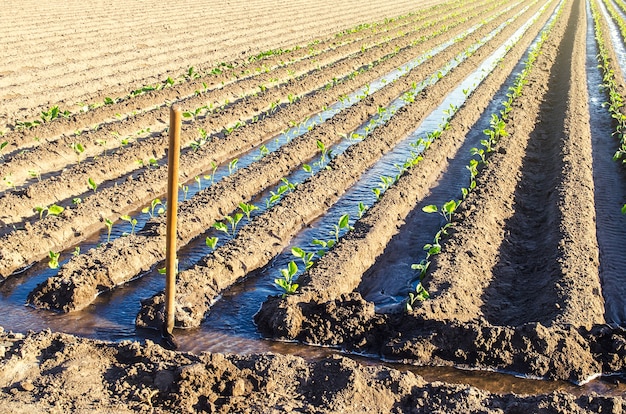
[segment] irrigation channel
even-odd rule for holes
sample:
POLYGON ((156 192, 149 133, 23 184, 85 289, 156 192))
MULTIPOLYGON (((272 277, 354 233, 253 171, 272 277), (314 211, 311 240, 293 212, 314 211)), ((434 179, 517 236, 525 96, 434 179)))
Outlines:
POLYGON ((173 101, 185 108, 179 218, 179 266, 176 320, 180 350, 246 353, 270 351, 316 359, 334 352, 349 352, 366 364, 383 361, 420 373, 425 379, 474 384, 489 391, 537 394, 559 389, 574 394, 626 395, 626 388, 609 380, 624 375, 626 307, 623 301, 625 221, 619 210, 626 200, 625 168, 611 159, 618 145, 603 89, 591 3, 597 3, 622 69, 626 66, 624 42, 601 0, 487 1, 468 3, 455 1, 422 9, 417 13, 310 42, 308 46, 262 54, 247 61, 226 63, 202 74, 194 71, 118 98, 103 97, 104 105, 87 105, 83 111, 22 126, 2 137, 8 144, 0 170, 7 187, 0 197, 2 216, 0 308, 3 328, 18 331, 49 329, 100 339, 155 339, 162 312, 164 278, 159 273, 164 257, 166 142, 165 112, 173 101), (449 214, 427 213, 431 205, 441 212, 454 201, 449 214), (284 295, 276 280, 296 289, 284 295))

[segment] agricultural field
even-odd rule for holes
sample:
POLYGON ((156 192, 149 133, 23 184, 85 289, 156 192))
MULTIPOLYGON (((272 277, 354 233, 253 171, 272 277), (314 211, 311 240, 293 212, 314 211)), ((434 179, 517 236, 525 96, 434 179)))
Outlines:
POLYGON ((626 2, 622 0, 517 0, 360 2, 236 0, 213 6, 140 1, 130 10, 115 2, 72 1, 65 7, 22 1, 0 29, 0 178, 0 412, 345 412, 550 413, 623 412, 626 408, 626 253, 626 108, 626 2), (182 109, 175 328, 176 351, 158 345, 164 320, 164 274, 170 111, 174 105, 182 109), (32 9, 42 16, 33 27, 32 9))

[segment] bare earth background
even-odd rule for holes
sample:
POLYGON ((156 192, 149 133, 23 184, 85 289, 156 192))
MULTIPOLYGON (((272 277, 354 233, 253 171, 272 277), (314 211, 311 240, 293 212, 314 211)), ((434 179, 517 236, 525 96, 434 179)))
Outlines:
POLYGON ((273 0, 238 0, 207 2, 168 2, 149 0, 123 1, 71 0, 64 3, 8 0, 0 12, 0 93, 0 131, 16 121, 37 118, 40 111, 59 104, 62 110, 78 109, 77 102, 89 102, 95 95, 116 96, 136 88, 182 74, 192 65, 200 70, 224 62, 276 48, 292 46, 363 23, 378 21, 426 7, 440 1, 367 1, 297 0, 288 2, 273 0))

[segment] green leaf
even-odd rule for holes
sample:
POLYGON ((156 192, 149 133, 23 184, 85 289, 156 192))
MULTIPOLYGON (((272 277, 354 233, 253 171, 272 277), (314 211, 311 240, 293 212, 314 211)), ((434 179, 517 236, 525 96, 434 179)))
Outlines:
POLYGON ((438 207, 435 205, 428 205, 424 207, 423 206, 422 210, 427 213, 435 213, 438 211, 438 207))
POLYGON ((51 215, 57 216, 60 214, 64 211, 64 208, 55 204, 52 204, 48 209, 48 214, 53 214, 51 215))
POLYGON ((288 269, 290 276, 292 276, 296 274, 298 270, 297 264, 293 261, 290 261, 288 265, 288 269))
POLYGON ((216 222, 213 226, 214 228, 220 231, 222 231, 228 234, 228 228, 224 223, 220 222, 216 222))
POLYGON ((95 192, 97 188, 97 185, 94 180, 90 177, 89 176, 88 181, 89 187, 95 192))
POLYGON ((304 250, 298 247, 293 247, 291 250, 292 254, 298 258, 302 258, 306 255, 305 254, 304 250))
POLYGON ((626 214, 626 205, 625 203, 621 210, 622 214, 626 214))
POLYGON ((349 215, 347 214, 343 214, 345 215, 342 215, 339 221, 339 228, 347 228, 349 224, 349 215))
POLYGON ((450 200, 443 205, 443 208, 445 212, 450 214, 454 212, 456 210, 457 206, 457 202, 454 200, 450 200))

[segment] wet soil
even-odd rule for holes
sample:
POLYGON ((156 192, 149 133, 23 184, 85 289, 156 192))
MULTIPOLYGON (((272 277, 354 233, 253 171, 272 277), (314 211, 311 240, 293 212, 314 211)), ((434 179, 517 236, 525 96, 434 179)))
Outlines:
MULTIPOLYGON (((236 214, 240 203, 256 201, 287 176, 318 159, 321 145, 331 147, 380 114, 381 110, 423 81, 425 86, 399 111, 288 191, 279 202, 244 220, 232 239, 182 268, 177 279, 176 328, 197 328, 229 287, 268 268, 302 230, 311 226, 375 164, 414 131, 447 96, 522 25, 541 10, 538 18, 451 118, 447 128, 324 256, 298 277, 296 294, 269 296, 253 320, 267 340, 296 341, 369 356, 363 361, 336 355, 303 358, 279 353, 231 354, 169 351, 148 339, 111 343, 52 332, 7 333, 0 327, 0 412, 503 412, 622 412, 625 408, 623 381, 626 361, 626 335, 615 304, 600 275, 605 264, 595 212, 601 176, 594 172, 598 149, 592 133, 587 77, 588 17, 585 0, 451 2, 334 5, 333 14, 319 14, 328 6, 294 3, 279 8, 260 0, 253 4, 233 2, 219 10, 222 32, 207 24, 185 27, 164 17, 176 6, 152 5, 154 24, 128 43, 106 37, 111 28, 85 25, 80 34, 103 37, 103 50, 86 50, 87 69, 71 58, 64 65, 36 43, 51 35, 46 25, 28 31, 16 22, 0 43, 7 56, 0 69, 0 85, 6 86, 3 140, 7 141, 0 173, 7 187, 0 194, 0 273, 3 292, 19 288, 22 281, 44 280, 27 296, 34 315, 52 310, 76 315, 93 310, 96 298, 110 289, 123 297, 123 287, 162 265, 166 217, 139 212, 157 197, 166 202, 167 112, 174 101, 195 114, 185 117, 180 180, 193 187, 195 178, 222 171, 214 184, 202 186, 180 205, 178 243, 184 250, 203 243, 215 222, 236 214), (558 13, 525 86, 506 122, 506 132, 480 171, 476 187, 461 204, 423 283, 431 297, 405 311, 406 295, 418 281, 414 272, 396 271, 425 253, 412 241, 438 227, 437 218, 422 211, 437 187, 467 162, 468 138, 481 132, 491 116, 486 110, 556 9, 558 13), (381 365, 380 359, 416 365, 462 367, 582 384, 604 374, 615 382, 615 391, 604 395, 555 391, 527 396, 426 379, 404 368, 381 365), (55 105, 74 111, 70 116, 30 128, 18 124, 55 105), (43 69, 29 68, 13 49, 22 42, 33 41, 32 54, 48 63, 43 69), (356 91, 364 95, 310 128, 307 122, 356 91), (376 80, 424 54, 420 64, 369 93, 376 80), (50 252, 61 252, 63 261, 51 277, 41 277, 50 252), (181 48, 168 39, 159 47, 148 38, 178 30, 181 48), (232 165, 271 143, 272 151, 237 169, 232 165), (138 219, 138 228, 125 227, 118 217, 128 214, 138 219), (468 48, 495 30, 495 36, 471 54, 468 48), (54 204, 66 208, 58 215, 35 211, 54 204), (194 47, 193 28, 212 41, 194 47), (104 222, 111 218, 118 228, 109 242, 104 222), (459 55, 464 60, 448 72, 445 65, 459 55), (145 85, 158 85, 143 93, 128 93, 145 85), (86 144, 84 153, 71 148, 77 141, 86 144), (378 306, 391 297, 392 306, 378 306), (43 75, 51 87, 41 87, 43 75)), ((146 292, 136 326, 160 328, 163 322, 163 293, 146 292)), ((139 22, 119 14, 119 34, 139 22)), ((84 44, 68 31, 60 44, 84 44)), ((196 16, 203 14, 195 5, 184 10, 196 16)), ((64 12, 49 12, 63 21, 64 12)))

